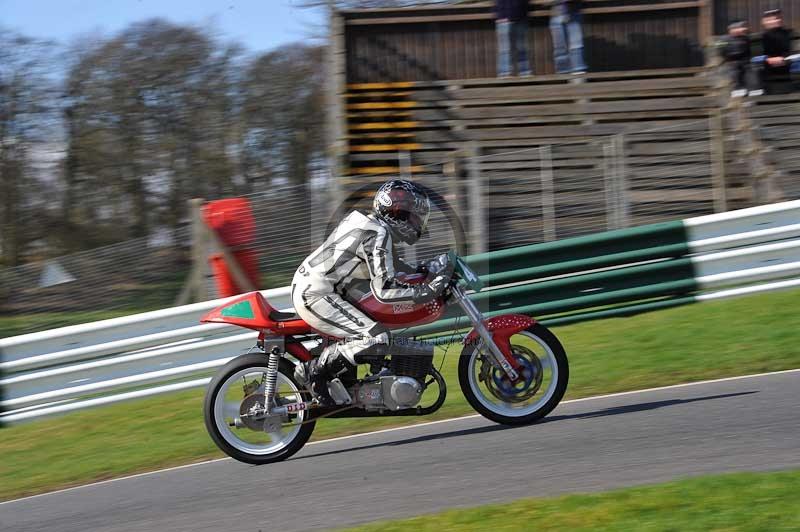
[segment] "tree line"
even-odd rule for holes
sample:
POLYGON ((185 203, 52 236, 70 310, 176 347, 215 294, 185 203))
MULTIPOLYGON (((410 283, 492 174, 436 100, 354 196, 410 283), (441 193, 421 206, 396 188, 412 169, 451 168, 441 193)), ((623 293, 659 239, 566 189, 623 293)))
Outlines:
MULTIPOLYGON (((187 221, 187 200, 195 197, 212 198, 257 192, 279 183, 300 184, 325 171, 325 47, 318 44, 295 43, 255 56, 238 44, 221 40, 210 29, 154 19, 135 23, 112 37, 84 38, 66 46, 30 38, 0 26, 0 266, 13 266, 31 260, 82 250, 179 227, 187 221)), ((295 0, 298 7, 317 10, 406 6, 421 3, 439 3, 443 0, 295 0)))
POLYGON ((151 234, 157 229, 177 229, 187 218, 187 200, 194 197, 210 198, 257 192, 278 183, 301 184, 324 166, 324 47, 297 43, 252 57, 238 44, 220 41, 210 30, 156 19, 133 24, 113 37, 82 41, 65 48, 0 29, 0 244, 3 265, 12 266, 39 256, 60 254, 151 234))

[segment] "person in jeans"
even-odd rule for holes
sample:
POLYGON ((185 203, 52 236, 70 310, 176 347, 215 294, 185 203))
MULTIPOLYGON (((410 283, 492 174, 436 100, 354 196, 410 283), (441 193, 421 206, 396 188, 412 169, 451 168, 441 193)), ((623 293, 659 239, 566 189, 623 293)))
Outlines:
POLYGON ((581 23, 581 0, 553 0, 551 4, 550 29, 552 34, 554 53, 555 68, 557 73, 569 73, 578 74, 586 72, 587 68, 584 62, 583 53, 583 37, 581 23))
POLYGON ((496 25, 498 56, 498 77, 507 77, 511 75, 512 63, 512 56, 516 55, 517 63, 517 71, 520 76, 529 76, 532 72, 528 57, 528 30, 529 26, 528 17, 529 0, 496 0, 494 9, 496 25))
POLYGON ((731 78, 732 86, 732 97, 746 96, 749 83, 748 79, 749 67, 751 56, 751 45, 747 23, 741 20, 735 20, 728 27, 728 35, 724 38, 721 53, 731 78))
POLYGON ((758 87, 749 94, 754 95, 761 95, 767 86, 766 81, 776 76, 789 76, 792 62, 796 57, 792 55, 792 44, 793 34, 792 30, 785 27, 781 10, 774 9, 764 12, 762 19, 762 26, 764 30, 762 36, 763 56, 754 57, 752 61, 757 73, 758 87))

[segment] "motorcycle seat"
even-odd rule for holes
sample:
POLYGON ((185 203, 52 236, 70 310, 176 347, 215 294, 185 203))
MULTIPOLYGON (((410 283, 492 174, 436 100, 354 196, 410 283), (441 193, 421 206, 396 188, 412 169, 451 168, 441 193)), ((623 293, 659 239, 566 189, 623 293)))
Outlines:
POLYGON ((269 319, 275 322, 279 322, 288 321, 298 320, 303 319, 294 312, 282 312, 272 309, 269 314, 269 319))

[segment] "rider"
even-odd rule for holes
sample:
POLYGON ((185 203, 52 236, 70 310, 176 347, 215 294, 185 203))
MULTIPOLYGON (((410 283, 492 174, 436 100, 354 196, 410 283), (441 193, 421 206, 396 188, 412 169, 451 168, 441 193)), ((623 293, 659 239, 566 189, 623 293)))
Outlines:
POLYGON ((329 381, 351 370, 368 355, 385 354, 390 341, 389 331, 369 317, 352 304, 358 286, 368 285, 375 298, 384 303, 423 303, 438 297, 448 284, 453 268, 442 255, 427 265, 414 269, 396 255, 395 244, 399 240, 409 245, 416 243, 425 231, 430 212, 430 199, 422 187, 410 181, 396 179, 385 182, 374 196, 372 213, 350 212, 319 248, 303 261, 292 280, 292 298, 296 313, 319 332, 339 339, 326 347, 321 356, 297 367, 296 376, 324 404, 334 404, 328 388, 329 381), (403 281, 403 275, 416 272, 427 273, 425 283, 409 284, 403 281))

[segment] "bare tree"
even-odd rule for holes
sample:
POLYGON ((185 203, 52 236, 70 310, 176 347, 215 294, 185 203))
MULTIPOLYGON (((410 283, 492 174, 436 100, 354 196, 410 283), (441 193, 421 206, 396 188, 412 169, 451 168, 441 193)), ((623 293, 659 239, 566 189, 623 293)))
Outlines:
POLYGON ((52 116, 54 105, 54 81, 47 75, 50 65, 52 48, 50 44, 0 29, 0 242, 4 262, 8 265, 18 264, 26 247, 48 226, 48 219, 44 210, 47 198, 44 188, 48 185, 40 181, 36 173, 36 162, 47 148, 48 133, 53 131, 52 116), (40 207, 38 215, 34 214, 35 206, 40 207))
POLYGON ((117 37, 100 45, 72 68, 68 86, 70 105, 67 117, 71 134, 69 181, 72 186, 88 185, 95 190, 102 190, 111 204, 107 208, 89 203, 83 205, 88 218, 96 218, 98 211, 113 225, 130 227, 129 237, 147 235, 151 225, 160 220, 175 227, 185 211, 185 199, 194 196, 206 197, 234 192, 232 183, 235 166, 230 159, 229 151, 233 114, 231 69, 238 52, 236 48, 221 46, 198 28, 178 26, 157 19, 133 25, 117 37))
POLYGON ((185 221, 187 200, 193 197, 213 198, 261 190, 277 184, 303 184, 324 162, 324 47, 295 44, 249 58, 239 46, 220 42, 208 29, 177 25, 158 19, 134 24, 113 37, 79 41, 66 50, 63 67, 46 63, 35 42, 6 32, 0 38, 0 241, 7 263, 18 263, 23 248, 43 241, 53 253, 74 251, 150 234, 155 229, 179 227, 185 221), (36 179, 31 154, 42 153, 49 142, 62 152, 48 183, 36 179), (47 72, 67 71, 64 79, 47 72))
POLYGON ((321 157, 324 150, 324 86, 323 63, 324 53, 323 48, 299 45, 290 45, 258 57, 251 64, 243 80, 244 104, 242 110, 242 126, 244 130, 243 156, 244 160, 243 171, 251 188, 269 184, 274 178, 295 183, 302 183, 308 178, 309 166, 314 159, 321 157))

